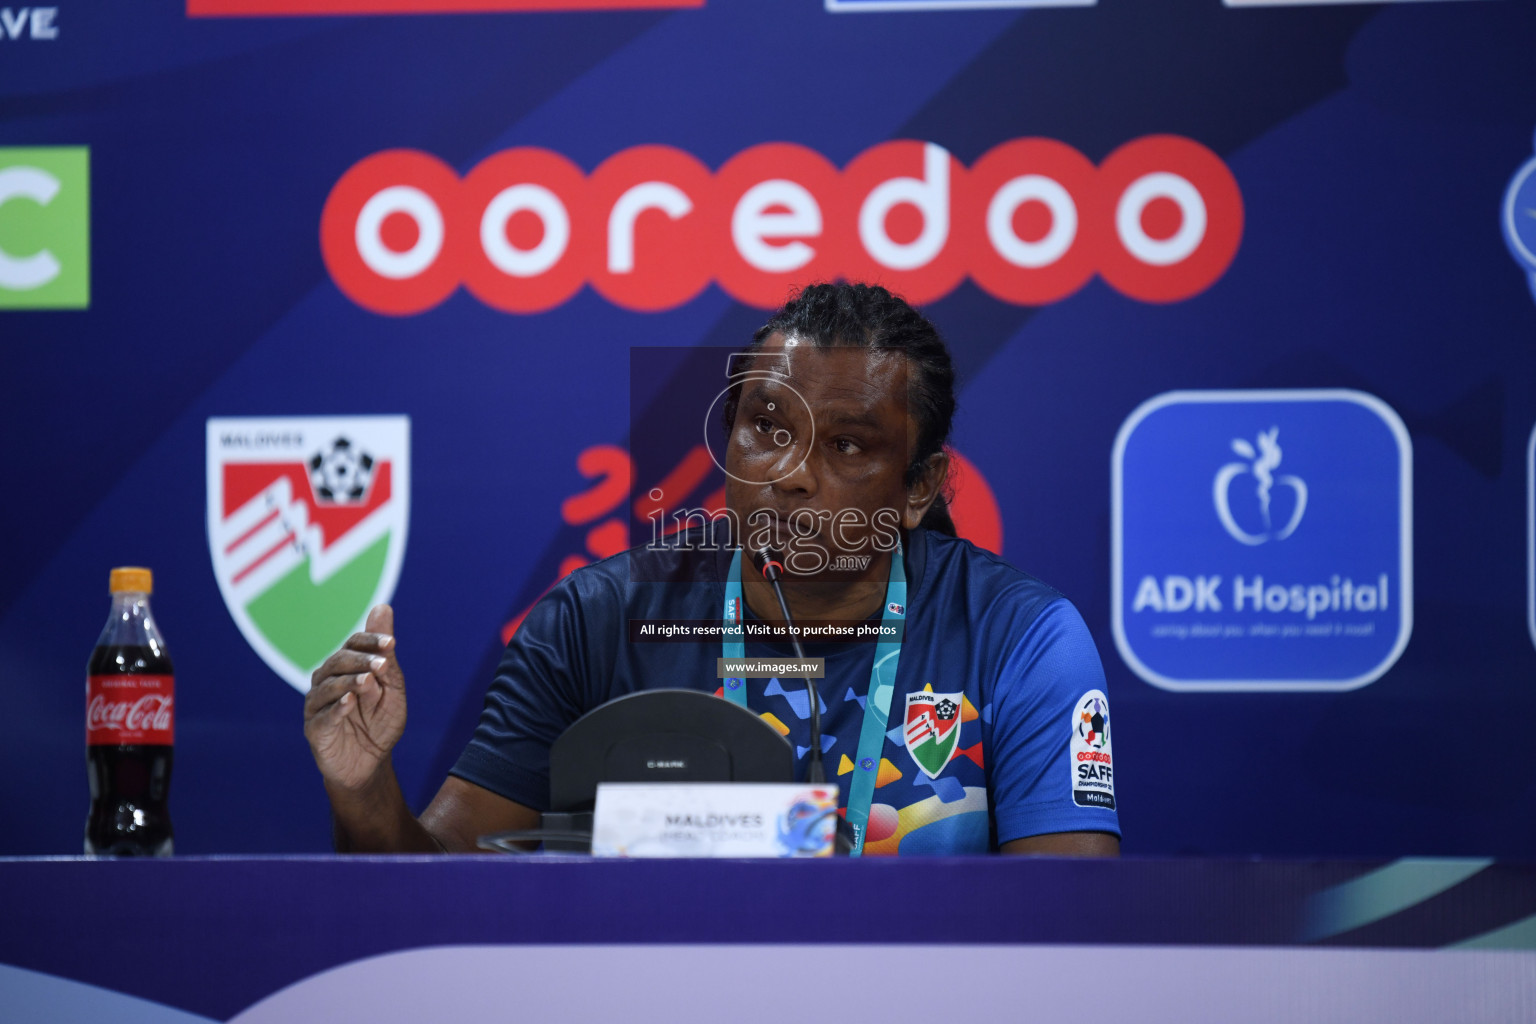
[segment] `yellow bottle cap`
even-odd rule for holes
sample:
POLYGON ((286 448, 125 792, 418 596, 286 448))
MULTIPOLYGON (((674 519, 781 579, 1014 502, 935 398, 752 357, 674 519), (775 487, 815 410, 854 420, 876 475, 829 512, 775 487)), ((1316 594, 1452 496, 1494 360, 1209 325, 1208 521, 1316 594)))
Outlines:
POLYGON ((150 569, 141 567, 120 567, 111 569, 109 583, 110 593, 129 592, 153 593, 152 573, 150 569))

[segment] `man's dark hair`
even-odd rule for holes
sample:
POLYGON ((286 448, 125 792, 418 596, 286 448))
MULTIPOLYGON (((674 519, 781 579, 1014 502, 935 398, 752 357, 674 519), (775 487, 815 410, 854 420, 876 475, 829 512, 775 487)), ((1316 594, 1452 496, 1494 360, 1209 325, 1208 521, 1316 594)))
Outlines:
MULTIPOLYGON (((777 333, 822 347, 855 347, 898 352, 908 357, 908 406, 917 426, 916 445, 903 482, 910 488, 925 473, 927 459, 942 450, 949 437, 956 408, 954 368, 948 350, 933 323, 902 299, 877 285, 838 283, 809 285, 797 293, 758 330, 744 353, 758 352, 769 336, 777 333)), ((953 536, 957 532, 948 510, 948 482, 921 522, 922 527, 953 536)), ((732 389, 723 408, 727 432, 733 426, 740 395, 740 384, 732 389)))

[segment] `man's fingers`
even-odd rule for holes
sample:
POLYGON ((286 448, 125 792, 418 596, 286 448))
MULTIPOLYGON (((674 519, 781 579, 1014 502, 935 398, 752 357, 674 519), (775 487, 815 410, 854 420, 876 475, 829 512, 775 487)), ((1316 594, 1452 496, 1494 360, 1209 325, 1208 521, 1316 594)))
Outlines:
POLYGON ((305 716, 307 720, 315 717, 338 702, 348 694, 365 689, 370 681, 376 687, 377 683, 370 672, 333 675, 312 687, 305 699, 305 716))
POLYGON ((394 648, 394 638, 391 634, 365 631, 351 635, 342 646, 343 650, 352 650, 369 653, 384 653, 394 648))
POLYGON ((381 604, 371 608, 365 621, 366 634, 378 638, 377 646, 372 648, 385 658, 386 663, 372 669, 381 687, 404 688, 403 674, 398 666, 396 647, 393 634, 394 624, 393 608, 387 604, 381 604))
POLYGON ((385 655, 343 649, 330 656, 312 676, 312 683, 317 684, 328 676, 358 673, 382 668, 388 662, 385 655))
POLYGON ((333 654, 311 674, 311 689, 318 687, 329 677, 382 670, 388 662, 385 656, 371 653, 343 649, 333 654))
POLYGON ((385 685, 378 672, 369 672, 358 677, 353 689, 354 695, 360 709, 366 717, 374 713, 384 699, 385 685))
POLYGON ((345 692, 341 697, 311 713, 306 709, 304 728, 305 735, 313 742, 316 735, 321 734, 333 728, 355 707, 357 702, 355 696, 345 692))
POLYGON ((370 609, 364 627, 368 632, 387 635, 392 637, 394 632, 393 608, 387 604, 381 604, 370 609))

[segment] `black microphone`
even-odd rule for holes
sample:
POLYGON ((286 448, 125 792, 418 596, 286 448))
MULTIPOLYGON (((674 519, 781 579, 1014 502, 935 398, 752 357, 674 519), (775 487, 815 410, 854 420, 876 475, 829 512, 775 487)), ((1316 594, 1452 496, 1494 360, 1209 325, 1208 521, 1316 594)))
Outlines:
MULTIPOLYGON (((805 655, 799 639, 792 630, 792 619, 780 584, 783 568, 779 553, 765 546, 752 553, 754 561, 764 577, 772 586, 780 608, 786 628, 790 629, 790 640, 796 657, 803 660, 805 655)), ((825 778, 822 755, 822 742, 819 709, 819 694, 811 678, 807 675, 803 677, 806 684, 810 716, 810 743, 807 782, 811 784, 824 784, 825 778)))

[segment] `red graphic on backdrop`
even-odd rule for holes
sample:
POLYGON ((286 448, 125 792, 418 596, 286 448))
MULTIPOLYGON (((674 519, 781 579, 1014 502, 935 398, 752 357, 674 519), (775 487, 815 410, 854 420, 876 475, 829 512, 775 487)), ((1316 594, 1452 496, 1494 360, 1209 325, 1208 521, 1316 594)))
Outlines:
MULTIPOLYGON (((375 471, 365 499, 354 503, 318 502, 313 493, 308 469, 302 462, 284 463, 227 463, 224 467, 224 514, 226 518, 279 479, 288 479, 294 502, 303 506, 307 514, 306 522, 319 528, 321 539, 321 550, 325 549, 388 501, 391 494, 391 462, 382 460, 375 471)), ((263 520, 227 547, 232 551, 250 534, 267 525, 269 520, 263 520)), ((279 511, 275 509, 270 517, 275 518, 279 511)))
POLYGON ((187 0, 187 14, 192 17, 245 16, 404 14, 461 13, 491 11, 545 11, 619 9, 666 9, 703 7, 706 0, 187 0))
MULTIPOLYGON (((569 526, 578 526, 596 523, 585 535, 586 555, 572 553, 563 558, 551 586, 576 569, 588 564, 590 558, 604 558, 621 552, 630 546, 628 527, 622 518, 615 517, 596 522, 621 507, 629 495, 634 473, 633 460, 625 449, 612 445, 598 445, 583 450, 577 457, 577 469, 583 477, 598 480, 594 486, 563 501, 561 507, 562 520, 569 526)), ((532 605, 504 624, 501 632, 503 644, 509 642, 532 605)), ((548 592, 548 585, 540 595, 548 592)))
MULTIPOLYGON (((631 492, 635 471, 632 458, 623 447, 601 444, 582 450, 575 464, 582 476, 596 481, 592 487, 566 498, 561 505, 561 518, 569 526, 590 526, 584 537, 585 553, 568 553, 560 562, 555 579, 540 593, 540 598, 560 579, 594 559, 607 558, 630 548, 629 529, 622 507, 631 492)), ((724 485, 697 501, 688 500, 708 479, 715 464, 705 446, 698 445, 688 451, 655 487, 641 491, 630 510, 634 523, 651 523, 681 508, 703 509, 706 516, 726 509, 724 485), (661 499, 650 496, 660 490, 661 499)), ((979 469, 954 449, 948 450, 951 461, 950 482, 953 498, 950 509, 959 536, 996 553, 1002 554, 1002 520, 993 492, 979 469)), ((506 645, 531 609, 531 605, 502 625, 501 640, 506 645)), ((673 518, 660 533, 665 537, 683 527, 673 518)))
POLYGON ((957 451, 949 449, 950 465, 948 483, 951 490, 950 513, 958 535, 989 551, 999 554, 1003 551, 1003 527, 998 503, 987 481, 978 468, 957 451))
POLYGON ((798 283, 837 278, 880 282, 917 305, 941 298, 967 276, 1001 301, 1022 305, 1050 304, 1071 295, 1097 273, 1121 293, 1144 302, 1171 303, 1199 294, 1220 278, 1238 252, 1244 208, 1237 182, 1219 156, 1187 137, 1160 135, 1132 139, 1096 167, 1073 148, 1053 139, 1013 139, 988 151, 969 169, 935 143, 906 140, 881 143, 859 154, 841 171, 812 149, 780 142, 752 146, 712 172, 693 156, 672 146, 644 145, 620 151, 587 175, 563 155, 529 146, 505 150, 484 159, 462 179, 438 157, 415 150, 387 150, 359 160, 333 187, 320 218, 321 253, 334 282, 355 303, 379 313, 405 316, 433 308, 462 285, 483 303, 506 312, 531 313, 558 307, 586 284, 624 309, 656 312, 686 303, 713 281, 739 301, 763 308, 778 307, 798 283))

